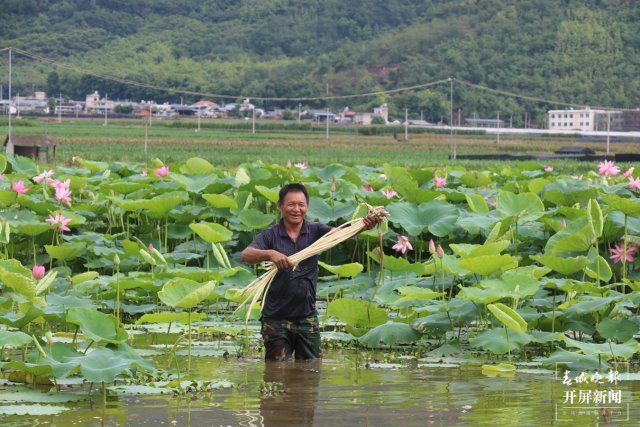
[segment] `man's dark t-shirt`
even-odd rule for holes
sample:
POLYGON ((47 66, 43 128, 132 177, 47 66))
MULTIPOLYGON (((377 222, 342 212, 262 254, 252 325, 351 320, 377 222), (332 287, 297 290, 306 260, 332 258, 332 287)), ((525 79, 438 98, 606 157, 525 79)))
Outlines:
MULTIPOLYGON (((318 268, 318 256, 313 256, 303 261, 294 269, 279 270, 270 286, 267 294, 263 300, 263 308, 262 313, 263 317, 278 319, 286 319, 306 317, 316 314, 316 291, 318 268)), ((263 250, 275 250, 285 255, 290 256, 309 246, 331 230, 330 226, 316 222, 304 221, 297 239, 294 243, 287 233, 282 219, 278 224, 274 224, 260 232, 250 246, 263 250)))

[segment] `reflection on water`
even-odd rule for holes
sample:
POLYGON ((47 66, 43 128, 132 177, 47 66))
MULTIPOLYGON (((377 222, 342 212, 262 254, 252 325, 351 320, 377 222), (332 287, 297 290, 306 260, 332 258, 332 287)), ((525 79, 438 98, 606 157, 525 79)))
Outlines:
POLYGON ((640 414, 639 381, 624 381, 604 387, 620 389, 621 409, 603 409, 604 404, 594 404, 593 399, 588 404, 578 404, 578 394, 586 394, 593 387, 569 388, 551 371, 519 369, 514 377, 490 377, 483 375, 479 366, 465 365, 458 367, 420 367, 415 363, 399 367, 375 365, 367 369, 342 353, 326 353, 323 362, 275 362, 267 364, 261 359, 227 360, 217 357, 199 357, 194 360, 195 377, 202 379, 225 379, 237 384, 238 388, 176 396, 171 395, 111 397, 104 409, 96 398, 92 407, 89 401, 71 404, 73 410, 54 416, 6 416, 0 419, 1 425, 32 426, 115 426, 266 426, 390 426, 394 427, 429 426, 597 426, 636 425, 640 414), (576 399, 573 405, 565 403, 569 390, 574 390, 576 399))

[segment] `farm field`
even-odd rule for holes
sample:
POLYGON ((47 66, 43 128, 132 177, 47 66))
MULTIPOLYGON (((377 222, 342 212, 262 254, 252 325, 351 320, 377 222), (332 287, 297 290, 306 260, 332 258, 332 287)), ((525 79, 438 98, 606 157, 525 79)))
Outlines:
MULTIPOLYGON (((332 163, 378 166, 387 163, 400 166, 417 167, 455 165, 482 168, 503 163, 498 162, 471 160, 448 160, 452 149, 452 139, 448 133, 428 133, 422 129, 411 130, 408 141, 404 143, 404 127, 395 127, 395 133, 381 126, 380 135, 359 134, 358 127, 332 126, 327 140, 324 126, 300 125, 305 130, 296 130, 296 123, 257 122, 255 134, 249 121, 202 120, 199 132, 196 119, 183 119, 178 122, 154 120, 146 130, 147 121, 111 119, 105 127, 103 119, 65 119, 60 124, 54 119, 14 121, 12 132, 16 135, 39 135, 48 134, 58 137, 62 144, 59 148, 59 161, 64 162, 76 155, 90 160, 109 161, 115 160, 143 162, 160 157, 165 163, 182 162, 193 156, 205 158, 217 166, 228 168, 242 163, 260 160, 267 163, 305 162, 318 166, 325 166, 332 163), (148 148, 145 155, 145 129, 147 133, 148 148)), ((590 147, 598 154, 605 154, 606 146, 604 142, 586 142, 567 137, 527 137, 502 135, 500 145, 492 135, 455 135, 453 139, 458 155, 495 153, 516 155, 531 154, 551 154, 557 149, 564 146, 590 147)), ((565 172, 587 170, 591 167, 576 161, 552 160, 548 162, 565 172)), ((633 142, 617 142, 610 145, 610 153, 639 153, 638 143, 633 142)), ((7 134, 6 120, 0 123, 0 130, 7 134)))
MULTIPOLYGON (((628 426, 637 415, 640 281, 640 178, 634 166, 603 162, 449 162, 449 135, 411 134, 408 142, 394 141, 392 135, 364 136, 345 130, 327 139, 321 132, 259 131, 207 128, 202 131, 152 124, 148 152, 144 155, 144 125, 125 121, 103 126, 97 121, 13 127, 16 135, 45 131, 60 138, 58 163, 44 166, 26 158, 0 156, 0 333, 1 355, 0 412, 13 425, 89 423, 86 415, 94 407, 97 422, 142 425, 146 418, 191 425, 213 416, 236 425, 262 417, 274 425, 298 425, 302 418, 336 419, 336 425, 395 424, 394 409, 415 415, 417 426, 430 416, 436 424, 480 425, 498 420, 505 425, 549 425, 561 419, 588 425, 607 419, 628 426), (323 253, 318 298, 326 361, 319 366, 295 364, 274 367, 262 362, 258 305, 251 306, 242 290, 265 271, 240 263, 239 254, 260 230, 278 220, 277 192, 286 182, 304 182, 311 196, 308 219, 337 226, 365 214, 368 205, 384 207, 389 221, 323 253), (578 402, 566 397, 589 390, 609 400, 591 404, 591 412, 576 414, 578 402), (277 409, 294 395, 301 396, 300 412, 285 420, 277 409), (600 378, 587 386, 580 378, 600 378)), ((501 141, 499 148, 485 136, 458 136, 459 151, 546 152, 575 142, 554 139, 501 141)), ((633 145, 615 143, 614 149, 632 153, 633 145)))

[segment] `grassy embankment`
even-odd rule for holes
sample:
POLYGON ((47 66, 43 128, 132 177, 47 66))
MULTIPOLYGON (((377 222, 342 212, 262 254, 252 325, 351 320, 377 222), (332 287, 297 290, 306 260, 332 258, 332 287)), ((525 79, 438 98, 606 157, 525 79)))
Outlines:
MULTIPOLYGON (((277 122, 256 122, 256 132, 252 133, 252 122, 238 121, 202 120, 199 132, 196 118, 177 121, 154 121, 147 131, 148 149, 144 153, 146 121, 109 119, 105 127, 103 119, 65 119, 60 124, 55 120, 14 120, 12 131, 14 135, 54 135, 61 141, 57 161, 64 162, 74 156, 95 160, 110 161, 115 160, 143 162, 156 157, 168 163, 181 162, 193 156, 202 157, 221 167, 232 167, 241 163, 261 160, 266 163, 307 162, 316 166, 334 163, 378 166, 385 163, 413 167, 444 166, 460 166, 483 169, 500 166, 500 161, 448 160, 453 141, 458 155, 495 153, 510 154, 549 154, 559 147, 569 145, 589 146, 599 154, 605 154, 605 142, 584 142, 571 137, 555 137, 551 136, 529 137, 502 135, 498 145, 495 136, 475 134, 455 135, 452 141, 450 134, 426 132, 422 129, 409 131, 409 140, 404 142, 404 128, 370 128, 339 126, 330 127, 328 140, 323 126, 277 122)), ((594 170, 594 165, 589 162, 551 160, 545 163, 567 173, 594 170)), ((634 143, 611 143, 610 152, 638 152, 638 145, 634 143)), ((7 134, 6 118, 0 122, 0 132, 7 134)))

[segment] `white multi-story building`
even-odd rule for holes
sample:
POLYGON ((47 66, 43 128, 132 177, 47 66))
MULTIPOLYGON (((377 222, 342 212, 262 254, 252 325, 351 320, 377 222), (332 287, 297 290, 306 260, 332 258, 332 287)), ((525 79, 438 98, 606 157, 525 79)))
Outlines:
POLYGON ((568 130, 583 131, 606 130, 606 117, 604 125, 605 129, 599 129, 603 116, 613 116, 620 113, 602 110, 594 110, 587 108, 579 110, 570 109, 568 110, 550 110, 548 113, 549 130, 568 130))

